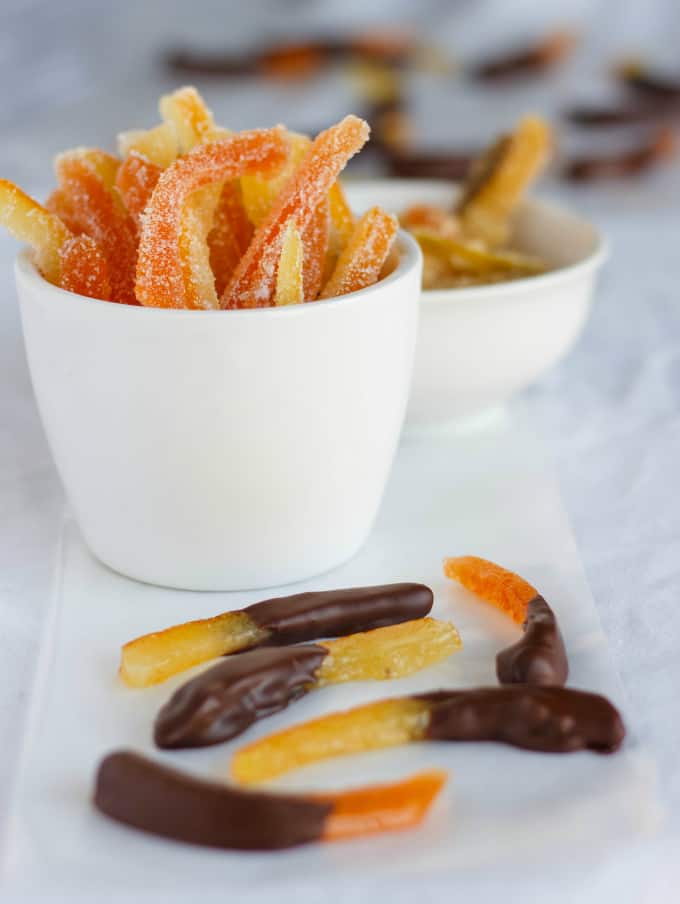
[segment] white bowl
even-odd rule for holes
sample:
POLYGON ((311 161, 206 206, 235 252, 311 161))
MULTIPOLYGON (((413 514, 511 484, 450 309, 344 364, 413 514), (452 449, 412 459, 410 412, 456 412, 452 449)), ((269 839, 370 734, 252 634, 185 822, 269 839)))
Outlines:
POLYGON ((422 257, 415 241, 401 234, 402 258, 395 271, 373 287, 333 300, 283 308, 218 312, 150 309, 96 301, 62 291, 41 278, 26 251, 17 258, 16 275, 28 360, 35 392, 52 452, 81 532, 95 556, 115 570, 142 581, 186 589, 248 589, 301 580, 334 567, 353 555, 366 539, 380 503, 401 430, 409 389, 418 316, 422 257))
MULTIPOLYGON (((407 422, 411 426, 431 426, 466 418, 503 403, 540 377, 569 351, 585 324, 592 301, 595 277, 606 256, 605 240, 591 224, 554 205, 530 198, 520 205, 513 220, 513 247, 544 258, 553 269, 543 275, 487 286, 423 291, 416 356, 407 422)), ((452 206, 459 189, 441 182, 393 179, 350 183, 348 193, 352 206, 359 211, 377 203, 396 214, 415 202, 452 206)))

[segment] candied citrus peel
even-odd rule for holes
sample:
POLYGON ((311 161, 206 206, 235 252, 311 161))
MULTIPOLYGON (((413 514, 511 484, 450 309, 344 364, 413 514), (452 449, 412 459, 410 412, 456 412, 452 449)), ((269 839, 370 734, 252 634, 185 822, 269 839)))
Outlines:
POLYGON ((444 659, 461 648, 462 643, 454 624, 429 618, 423 618, 353 634, 317 644, 328 649, 328 654, 321 664, 316 676, 317 686, 356 680, 385 680, 405 677, 444 659))
POLYGON ((367 123, 355 116, 347 116, 341 122, 319 134, 293 175, 281 191, 265 219, 256 232, 222 297, 222 306, 230 308, 248 308, 268 306, 272 303, 275 290, 276 270, 284 233, 291 217, 302 234, 349 159, 358 152, 368 139, 369 129, 367 123))
POLYGON ((179 89, 172 93, 161 97, 159 104, 159 109, 163 120, 174 128, 178 143, 180 152, 185 153, 192 149, 196 144, 213 138, 215 129, 214 117, 195 88, 188 86, 179 89))
POLYGON ((275 298, 275 304, 279 306, 302 303, 304 299, 303 290, 303 246, 301 236, 292 219, 288 225, 284 236, 278 265, 275 298))
POLYGON ((512 133, 501 137, 475 165, 456 207, 456 211, 463 232, 466 236, 483 240, 492 248, 505 245, 509 234, 509 217, 527 187, 547 162, 552 143, 552 133, 544 120, 535 116, 526 116, 512 133))
POLYGON ((94 239, 105 255, 111 284, 112 301, 130 304, 137 304, 134 289, 134 272, 136 256, 136 232, 133 220, 125 210, 117 193, 113 190, 117 169, 109 155, 97 151, 76 149, 59 155, 56 160, 56 170, 60 185, 71 202, 73 214, 84 232, 94 239))
POLYGON ((360 290, 374 284, 379 278, 395 239, 398 228, 397 218, 378 207, 373 207, 360 218, 346 246, 341 253, 332 274, 321 293, 321 298, 329 298, 360 290))
POLYGON ((197 190, 235 178, 250 170, 265 170, 279 165, 288 150, 281 128, 238 133, 230 138, 197 146, 190 152, 177 159, 161 176, 143 215, 137 267, 137 296, 141 304, 153 306, 181 308, 193 306, 209 306, 211 299, 196 296, 192 280, 195 274, 186 272, 193 259, 187 245, 182 243, 182 215, 186 200, 197 190))
POLYGON ((231 763, 231 776, 240 783, 247 784, 262 782, 320 760, 403 744, 424 739, 430 718, 431 705, 427 700, 406 697, 380 701, 318 718, 270 735, 243 747, 235 753, 231 763))
POLYGON ((145 157, 139 152, 132 149, 118 170, 115 183, 125 206, 138 228, 141 216, 149 201, 162 172, 162 168, 145 157))
POLYGON ((518 575, 490 561, 475 556, 448 557, 444 561, 444 572, 446 576, 459 582, 466 589, 491 603, 506 613, 518 624, 522 624, 526 619, 528 603, 540 594, 534 587, 518 575))
POLYGON ((52 283, 58 284, 61 272, 60 249, 66 240, 72 237, 72 233, 60 219, 8 180, 0 179, 0 221, 16 238, 29 244, 35 251, 37 265, 44 277, 52 283))
POLYGON ((267 636, 267 632, 256 625, 244 612, 225 612, 214 617, 192 621, 138 637, 122 646, 119 674, 124 682, 131 687, 145 687, 162 682, 171 676, 208 660, 249 648, 263 641, 267 636))
POLYGON ((308 136, 288 131, 286 135, 289 146, 289 155, 285 163, 279 170, 268 177, 258 174, 247 174, 242 177, 241 183, 243 202, 247 215, 255 227, 260 226, 265 220, 277 198, 300 164, 311 147, 312 141, 308 136))
POLYGON ((176 131, 172 123, 164 122, 148 130, 132 130, 118 134, 118 147, 120 156, 124 158, 134 151, 162 169, 166 168, 176 159, 178 152, 178 143, 176 131))
POLYGON ((322 840, 335 841, 388 831, 402 830, 413 827, 421 823, 446 782, 447 775, 446 771, 433 769, 420 772, 396 782, 327 794, 320 793, 304 795, 309 799, 331 804, 332 809, 325 821, 322 840))
POLYGON ((244 208, 240 180, 230 180, 223 184, 219 201, 214 212, 212 226, 207 239, 210 256, 210 263, 214 276, 216 294, 221 295, 252 238, 253 228, 244 208))
POLYGON ((61 268, 60 287, 73 293, 101 300, 111 300, 112 293, 106 257, 94 239, 84 234, 67 239, 59 249, 61 268))
MULTIPOLYGON (((508 280, 537 275, 546 271, 546 267, 543 261, 529 255, 507 250, 499 250, 491 251, 479 243, 444 237, 426 229, 413 228, 412 233, 418 242, 425 256, 436 257, 447 265, 447 272, 454 278, 459 275, 467 278, 467 283, 489 282, 495 279, 508 280)), ((439 281, 440 287, 444 287, 447 275, 441 274, 439 281)))

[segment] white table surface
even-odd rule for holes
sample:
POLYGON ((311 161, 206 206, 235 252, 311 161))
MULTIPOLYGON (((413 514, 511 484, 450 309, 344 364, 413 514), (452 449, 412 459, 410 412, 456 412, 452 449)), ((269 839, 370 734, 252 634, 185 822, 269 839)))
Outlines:
MULTIPOLYGON (((647 743, 658 761, 661 796, 669 810, 669 826, 655 843, 602 864, 575 864, 568 884, 541 892, 541 900, 677 901, 680 878, 672 863, 680 859, 680 721, 676 715, 680 685, 680 508, 678 504, 680 443, 680 167, 676 163, 638 182, 575 189, 549 182, 544 193, 561 198, 594 218, 612 240, 612 254, 588 328, 569 358, 525 396, 534 422, 550 449, 596 603, 636 719, 635 730, 647 743)), ((291 10, 298 27, 366 21, 366 4, 301 2, 233 4, 235 18, 224 23, 224 3, 193 2, 183 11, 176 1, 114 4, 5 0, 0 15, 0 76, 4 86, 0 120, 0 173, 43 197, 50 186, 50 158, 56 150, 75 144, 108 143, 115 130, 153 122, 157 95, 172 84, 158 67, 150 50, 184 37, 217 47, 268 32, 285 29, 291 10), (212 16, 223 17, 218 28, 210 25, 212 16)), ((11 269, 15 246, 4 234, 0 235, 0 491, 0 829, 11 788, 51 574, 53 543, 63 510, 63 497, 37 416, 25 364, 11 269)), ((680 36, 680 21, 674 0, 633 4, 582 1, 571 4, 571 21, 584 21, 591 30, 577 59, 555 79, 512 91, 501 100, 456 92, 430 78, 418 78, 412 91, 422 131, 432 142, 486 136, 528 108, 549 111, 568 100, 607 95, 606 60, 618 52, 645 51, 669 60, 680 36)), ((261 85, 212 82, 201 86, 221 120, 235 127, 269 124, 296 110, 296 126, 314 128, 346 112, 353 104, 347 86, 329 75, 310 86, 264 89, 261 85)), ((434 2, 419 4, 425 26, 443 42, 450 40, 465 55, 531 28, 539 31, 553 18, 536 2, 446 4, 434 2)), ((535 900, 539 892, 528 869, 519 869, 511 899, 535 900)), ((325 900, 364 900, 380 891, 350 886, 324 890, 325 900)), ((499 892, 492 875, 478 882, 476 901, 495 900, 499 892)), ((393 20, 411 8, 411 3, 387 2, 371 6, 393 20)), ((451 890, 434 884, 417 889, 421 900, 448 900, 451 890)), ((413 900, 414 888, 391 891, 392 901, 413 900)), ((567 146, 582 146, 586 138, 573 132, 564 136, 567 146)))

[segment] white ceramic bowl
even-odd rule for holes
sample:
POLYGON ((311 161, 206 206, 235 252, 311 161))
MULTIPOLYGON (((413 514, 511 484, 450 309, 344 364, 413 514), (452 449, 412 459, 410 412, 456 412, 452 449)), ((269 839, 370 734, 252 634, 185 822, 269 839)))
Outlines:
MULTIPOLYGON (((604 239, 591 224, 554 205, 533 199, 522 202, 513 221, 513 247, 544 258, 554 269, 543 275, 500 284, 423 292, 413 381, 407 416, 408 426, 432 426, 473 416, 502 403, 540 377, 569 351, 585 324, 592 301, 595 277, 606 256, 604 239)), ((377 203, 396 214, 415 202, 452 205, 457 193, 456 187, 440 182, 396 179, 349 183, 348 194, 353 207, 359 211, 377 203)))
POLYGON ((34 388, 52 452, 83 536, 96 557, 117 571, 143 581, 185 589, 246 589, 297 581, 332 568, 352 556, 366 540, 380 503, 402 426, 411 377, 421 278, 421 252, 411 237, 401 235, 402 258, 396 270, 374 287, 336 299, 299 306, 248 311, 180 311, 132 307, 91 300, 55 288, 39 275, 25 251, 17 259, 16 274, 27 353, 34 388))

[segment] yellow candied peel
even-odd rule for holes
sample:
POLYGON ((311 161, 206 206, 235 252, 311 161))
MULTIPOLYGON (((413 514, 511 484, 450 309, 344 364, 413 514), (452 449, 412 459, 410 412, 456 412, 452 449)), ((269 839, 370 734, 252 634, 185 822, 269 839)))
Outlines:
POLYGON ((355 680, 389 680, 407 676, 444 659, 461 648, 462 644, 458 631, 452 623, 430 618, 423 618, 354 634, 318 644, 329 650, 318 671, 316 679, 318 686, 355 680))
POLYGON ((164 122, 147 130, 131 130, 119 133, 117 143, 120 156, 125 158, 134 150, 154 164, 164 169, 171 165, 177 157, 178 151, 177 135, 174 126, 170 123, 164 122))
POLYGON ((55 284, 59 283, 61 268, 59 252, 61 247, 73 235, 57 216, 49 211, 8 180, 0 179, 0 223, 8 229, 16 238, 29 244, 35 251, 37 265, 46 279, 55 284))
POLYGON ((423 739, 429 724, 431 704, 427 701, 414 698, 399 698, 381 701, 319 718, 267 736, 240 749, 234 756, 231 763, 231 777, 240 784, 252 784, 265 781, 320 760, 398 745, 423 739))
POLYGON ((275 306, 282 306, 302 303, 304 299, 303 286, 303 245, 301 236, 293 220, 290 220, 284 234, 278 267, 275 294, 275 306))
POLYGON ((215 617, 192 621, 139 637, 125 644, 121 649, 120 677, 130 687, 142 688, 162 682, 176 674, 208 660, 249 648, 265 640, 269 632, 258 627, 244 612, 225 612, 215 617))

